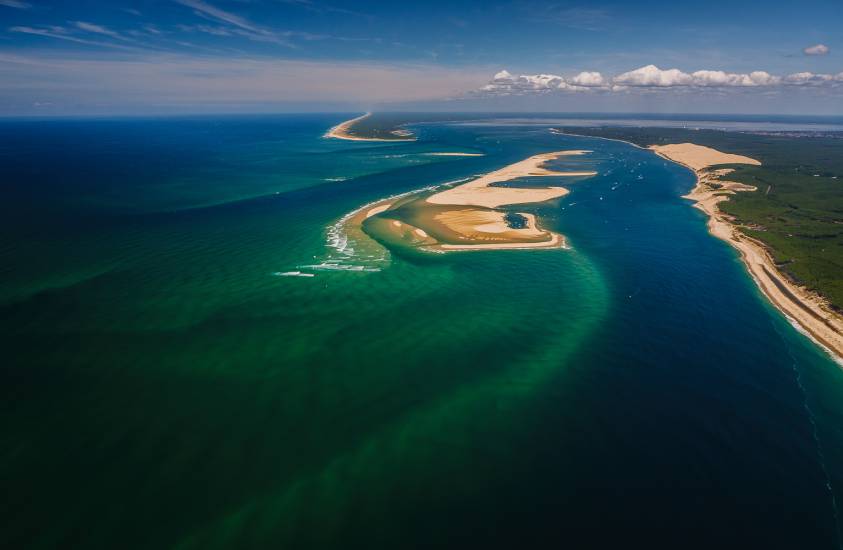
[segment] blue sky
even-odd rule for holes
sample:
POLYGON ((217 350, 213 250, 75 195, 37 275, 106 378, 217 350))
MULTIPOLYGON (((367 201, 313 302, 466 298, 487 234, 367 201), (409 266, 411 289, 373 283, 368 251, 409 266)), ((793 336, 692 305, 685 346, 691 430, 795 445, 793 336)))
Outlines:
POLYGON ((0 115, 52 114, 392 109, 399 108, 594 111, 765 112, 843 114, 843 3, 839 0, 782 1, 622 2, 475 1, 399 2, 296 0, 168 0, 129 2, 0 0, 0 115))

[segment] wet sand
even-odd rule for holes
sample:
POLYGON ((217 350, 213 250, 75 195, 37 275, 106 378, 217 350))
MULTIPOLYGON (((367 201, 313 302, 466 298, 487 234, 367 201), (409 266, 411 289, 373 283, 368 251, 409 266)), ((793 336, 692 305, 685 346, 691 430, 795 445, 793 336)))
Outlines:
POLYGON ((360 221, 364 230, 382 243, 435 252, 466 250, 523 249, 538 248, 561 248, 567 246, 563 236, 539 227, 534 214, 508 211, 499 208, 509 205, 543 202, 564 196, 569 191, 562 187, 534 188, 518 188, 496 187, 493 184, 534 176, 563 177, 595 175, 594 171, 558 172, 544 168, 544 163, 562 156, 585 154, 589 151, 559 151, 534 156, 481 176, 462 185, 441 191, 425 191, 399 201, 386 201, 370 206, 360 221))

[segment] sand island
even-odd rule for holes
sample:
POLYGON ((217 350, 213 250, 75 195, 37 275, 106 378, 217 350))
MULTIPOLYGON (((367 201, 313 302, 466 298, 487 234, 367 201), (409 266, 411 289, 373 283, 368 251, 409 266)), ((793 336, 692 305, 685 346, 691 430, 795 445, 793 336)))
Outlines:
POLYGON ((843 319, 830 308, 827 302, 818 295, 794 283, 779 270, 767 248, 761 242, 746 235, 730 216, 720 211, 718 204, 729 199, 735 192, 756 191, 755 187, 722 179, 734 170, 727 168, 712 168, 719 165, 738 164, 760 165, 760 161, 744 156, 724 153, 711 148, 690 143, 664 145, 655 145, 648 147, 660 156, 688 167, 696 173, 697 184, 687 198, 695 201, 695 206, 709 216, 708 228, 713 235, 727 242, 739 251, 742 259, 752 277, 765 295, 778 309, 795 322, 813 338, 838 357, 843 357, 843 319))
POLYGON ((358 224, 369 235, 384 244, 435 252, 466 250, 556 248, 566 246, 563 235, 539 228, 535 214, 513 211, 503 207, 544 202, 560 198, 569 192, 565 187, 555 186, 539 188, 511 187, 498 185, 527 177, 588 177, 597 174, 592 171, 554 171, 544 167, 545 163, 566 156, 584 155, 589 151, 573 150, 539 154, 484 175, 460 185, 442 190, 428 190, 395 199, 389 199, 370 205, 351 218, 352 225, 358 224))
POLYGON ((351 133, 354 125, 370 117, 370 112, 363 115, 343 122, 331 128, 324 136, 326 138, 333 138, 354 141, 375 141, 380 142, 403 141, 415 141, 415 139, 409 131, 401 129, 397 130, 393 130, 389 132, 389 137, 385 137, 365 136, 351 133))

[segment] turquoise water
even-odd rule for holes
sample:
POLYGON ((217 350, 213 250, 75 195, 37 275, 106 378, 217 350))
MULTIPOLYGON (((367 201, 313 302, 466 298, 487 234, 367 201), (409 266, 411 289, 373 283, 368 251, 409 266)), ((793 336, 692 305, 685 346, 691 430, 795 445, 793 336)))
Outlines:
POLYGON ((418 143, 374 143, 322 140, 324 131, 347 116, 312 116, 2 122, 0 130, 4 201, 0 205, 0 326, 3 342, 0 478, 3 482, 1 546, 11 548, 379 548, 572 546, 840 548, 837 496, 843 487, 843 371, 764 301, 731 248, 707 234, 704 216, 680 198, 694 183, 687 170, 622 143, 554 135, 539 125, 420 125, 418 143), (520 209, 537 213, 543 226, 568 236, 571 250, 473 252, 416 258, 389 251, 346 228, 342 217, 371 201, 480 174, 540 152, 590 148, 592 155, 558 164, 562 169, 593 167, 600 175, 567 183, 572 193, 557 202, 520 209), (433 157, 435 151, 483 152, 483 157, 433 157))

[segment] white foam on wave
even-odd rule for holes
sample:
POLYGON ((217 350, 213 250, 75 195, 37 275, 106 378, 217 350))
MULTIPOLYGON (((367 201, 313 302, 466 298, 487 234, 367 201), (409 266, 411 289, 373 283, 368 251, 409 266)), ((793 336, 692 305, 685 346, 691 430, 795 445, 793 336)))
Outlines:
POLYGON ((843 367, 843 358, 840 357, 828 347, 816 338, 805 329, 794 319, 786 313, 782 312, 789 323, 795 330, 805 336, 824 351, 838 366, 843 367))
POLYGON ((368 203, 346 214, 326 229, 326 246, 328 250, 328 255, 317 264, 297 266, 301 268, 343 272, 376 272, 381 270, 381 266, 390 259, 389 250, 367 238, 365 242, 357 242, 355 238, 349 235, 348 226, 349 221, 356 216, 380 203, 397 200, 414 194, 426 191, 432 191, 440 187, 457 185, 475 178, 467 177, 388 196, 368 203))
POLYGON ((278 276, 289 277, 293 276, 298 277, 315 277, 315 274, 310 273, 306 273, 299 271, 291 271, 287 272, 276 272, 272 275, 278 276))
POLYGON ((298 267, 315 270, 332 271, 369 272, 379 272, 381 269, 377 267, 362 265, 357 265, 337 263, 326 261, 319 264, 302 265, 298 267))

